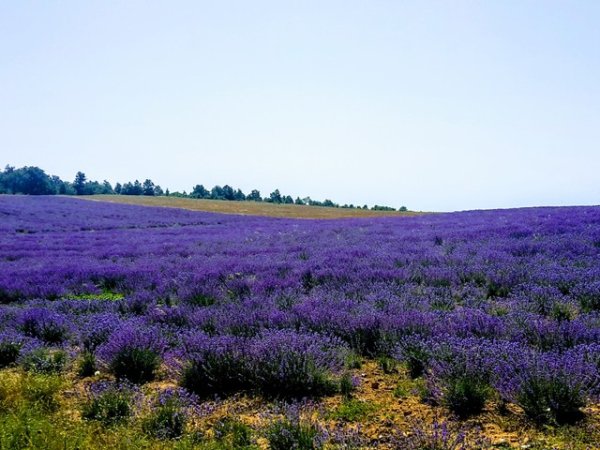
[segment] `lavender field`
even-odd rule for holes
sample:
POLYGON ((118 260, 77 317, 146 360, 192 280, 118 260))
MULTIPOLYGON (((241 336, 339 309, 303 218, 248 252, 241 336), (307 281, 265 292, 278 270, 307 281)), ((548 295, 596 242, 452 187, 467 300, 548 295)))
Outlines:
MULTIPOLYGON (((435 415, 452 424, 472 424, 479 417, 512 416, 522 429, 586 427, 597 424, 600 389, 600 207, 537 208, 424 215, 415 217, 307 220, 248 217, 84 201, 69 198, 1 196, 0 203, 0 363, 6 373, 49 374, 71 380, 81 391, 73 409, 81 421, 112 426, 100 399, 111 396, 129 401, 127 416, 138 417, 141 411, 169 411, 181 420, 181 428, 168 427, 157 439, 189 437, 209 410, 235 398, 255 399, 271 409, 286 404, 284 418, 264 429, 257 425, 243 444, 225 443, 223 448, 286 448, 292 426, 310 428, 310 445, 289 448, 482 448, 492 444, 484 429, 479 444, 459 432, 438 434, 435 415), (389 427, 376 433, 360 429, 360 420, 339 420, 324 411, 325 421, 307 424, 293 410, 334 401, 355 405, 364 389, 377 390, 363 374, 373 363, 385 379, 404 383, 411 388, 388 401, 434 411, 423 415, 431 429, 414 430, 405 416, 388 414, 389 427), (432 439, 446 446, 425 447, 432 439)), ((521 444, 513 426, 504 448, 521 444)), ((218 441, 219 432, 211 431, 205 435, 218 441)), ((589 442, 580 448, 600 448, 589 442)))

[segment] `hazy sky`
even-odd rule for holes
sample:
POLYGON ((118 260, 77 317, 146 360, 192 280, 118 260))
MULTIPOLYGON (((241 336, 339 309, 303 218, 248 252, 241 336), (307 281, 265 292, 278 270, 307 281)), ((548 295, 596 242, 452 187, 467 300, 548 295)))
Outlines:
POLYGON ((115 181, 150 178, 164 188, 189 191, 194 184, 229 184, 247 191, 258 187, 264 196, 276 187, 286 194, 371 205, 376 203, 421 210, 454 210, 537 205, 600 204, 600 1, 326 1, 113 1, 0 1, 0 165, 37 165, 70 181, 79 169, 93 179, 115 181))

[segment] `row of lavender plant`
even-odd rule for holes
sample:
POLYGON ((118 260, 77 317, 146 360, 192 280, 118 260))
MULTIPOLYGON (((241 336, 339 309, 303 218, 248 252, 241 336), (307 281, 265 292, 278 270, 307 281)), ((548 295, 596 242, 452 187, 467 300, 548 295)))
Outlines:
POLYGON ((350 219, 326 221, 289 220, 210 214, 178 210, 97 203, 65 198, 0 197, 0 365, 18 363, 41 370, 54 370, 70 359, 87 360, 87 373, 99 369, 140 384, 160 376, 172 377, 200 396, 225 395, 244 390, 272 396, 324 395, 334 391, 342 373, 342 362, 350 350, 368 357, 395 356, 406 363, 412 375, 426 377, 432 401, 442 402, 459 415, 476 414, 491 397, 519 404, 537 422, 563 422, 576 420, 584 403, 597 400, 600 363, 600 207, 542 208, 438 214, 409 218, 350 219))

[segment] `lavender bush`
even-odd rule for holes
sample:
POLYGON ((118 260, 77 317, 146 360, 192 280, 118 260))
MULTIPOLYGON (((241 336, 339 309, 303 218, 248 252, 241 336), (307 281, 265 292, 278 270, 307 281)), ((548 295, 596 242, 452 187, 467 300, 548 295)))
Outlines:
POLYGON ((147 434, 160 439, 174 439, 183 435, 190 414, 194 408, 197 400, 194 396, 181 389, 168 389, 159 393, 156 399, 152 402, 150 414, 145 419, 142 424, 142 428, 147 434))
POLYGON ((0 332, 0 369, 14 364, 17 360, 23 346, 23 338, 16 333, 12 332, 0 332))
POLYGON ((302 416, 302 409, 310 409, 310 405, 306 407, 301 403, 295 404, 283 404, 280 408, 280 413, 281 417, 275 418, 266 429, 265 436, 272 450, 317 450, 323 448, 327 439, 328 435, 327 431, 322 427, 316 423, 302 416))
POLYGON ((114 332, 105 344, 98 349, 98 354, 118 380, 127 380, 133 383, 142 383, 153 380, 160 365, 165 348, 165 343, 158 330, 150 328, 142 328, 137 322, 128 323, 126 328, 114 332))
POLYGON ((343 347, 338 341, 314 334, 300 334, 290 331, 276 331, 267 333, 251 342, 248 353, 250 365, 250 374, 254 387, 262 394, 267 396, 296 398, 322 396, 336 391, 337 386, 331 376, 331 371, 341 369, 344 359, 343 347))
POLYGON ((224 396, 248 389, 251 385, 247 375, 248 371, 245 353, 243 349, 244 343, 240 338, 225 336, 212 338, 202 333, 194 333, 183 338, 185 348, 185 352, 180 358, 186 359, 181 372, 180 384, 191 392, 202 397, 217 396, 224 396))
POLYGON ((540 355, 532 352, 523 351, 513 356, 515 360, 511 364, 498 367, 499 376, 502 381, 499 390, 507 399, 520 405, 528 416, 537 423, 563 424, 575 422, 582 418, 582 408, 590 398, 596 398, 598 383, 598 374, 594 372, 594 367, 587 362, 584 352, 575 351, 564 353, 548 353, 540 355))
POLYGON ((434 421, 433 424, 417 421, 412 424, 410 432, 406 434, 399 432, 392 438, 392 448, 395 450, 467 450, 471 449, 476 450, 489 449, 494 448, 489 441, 482 437, 477 429, 470 433, 472 436, 468 440, 467 435, 469 430, 462 429, 454 424, 443 421, 434 421))
POLYGON ((60 343, 67 339, 69 330, 68 320, 62 315, 49 310, 45 308, 32 308, 26 310, 21 313, 17 320, 18 325, 21 331, 25 334, 32 337, 38 338, 50 344, 55 344, 60 343))
POLYGON ((342 368, 344 357, 344 349, 339 341, 315 334, 299 333, 287 330, 265 332, 263 335, 252 338, 244 338, 228 336, 211 337, 204 334, 191 334, 184 338, 186 351, 182 358, 187 360, 183 367, 181 381, 182 386, 201 396, 219 395, 221 396, 247 390, 252 390, 268 397, 300 397, 319 396, 334 392, 338 388, 331 373, 342 368))
POLYGON ((49 374, 60 373, 65 368, 67 361, 67 355, 65 351, 60 349, 52 349, 42 346, 38 346, 34 343, 31 345, 20 355, 19 360, 20 365, 27 371, 45 374, 49 374))
POLYGON ((124 383, 117 384, 106 382, 98 382, 89 386, 87 392, 88 398, 82 409, 82 417, 87 420, 97 420, 108 426, 113 425, 127 421, 133 413, 133 403, 135 392, 133 387, 124 383))
POLYGON ((445 342, 439 343, 430 341, 427 346, 432 349, 432 356, 427 379, 432 395, 459 417, 464 418, 481 412, 492 393, 493 356, 489 351, 489 343, 483 340, 473 338, 463 339, 450 338, 445 342))

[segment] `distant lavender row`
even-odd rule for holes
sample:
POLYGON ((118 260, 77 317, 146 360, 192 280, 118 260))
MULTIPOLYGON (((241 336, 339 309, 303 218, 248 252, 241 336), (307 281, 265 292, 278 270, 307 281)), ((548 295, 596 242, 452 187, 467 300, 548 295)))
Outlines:
POLYGON ((475 347, 480 358, 475 371, 484 368, 489 375, 482 383, 493 388, 507 400, 524 404, 527 386, 563 372, 569 388, 581 394, 580 404, 597 397, 600 338, 600 207, 540 208, 425 215, 420 217, 307 221, 244 217, 89 202, 65 198, 0 197, 0 330, 0 359, 3 343, 19 340, 20 359, 30 346, 65 347, 70 353, 89 352, 114 371, 110 356, 125 338, 119 333, 150 329, 154 341, 138 345, 155 353, 156 361, 177 372, 194 365, 205 368, 204 359, 243 361, 237 369, 255 388, 274 382, 276 367, 292 364, 288 354, 259 350, 266 345, 304 349, 310 355, 309 360, 293 362, 322 371, 340 371, 340 360, 349 349, 366 356, 393 355, 415 366, 415 375, 427 375, 433 397, 438 390, 447 397, 454 371, 463 370, 459 358, 447 358, 448 353, 462 355, 475 347), (270 367, 269 373, 257 373, 258 367, 270 367))

